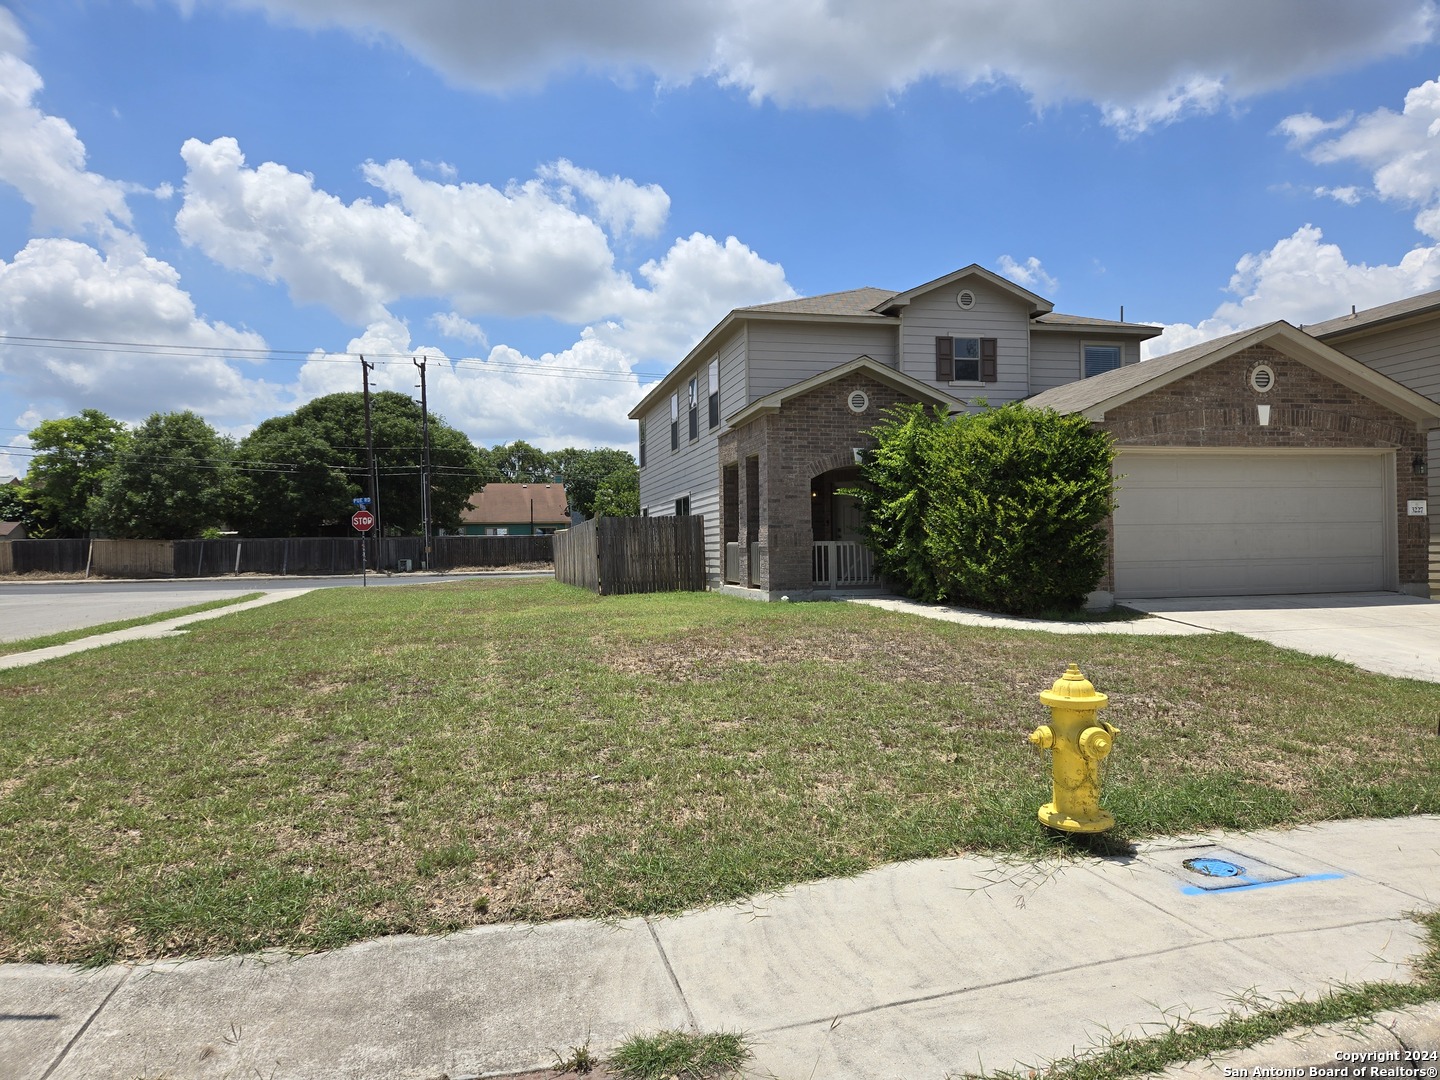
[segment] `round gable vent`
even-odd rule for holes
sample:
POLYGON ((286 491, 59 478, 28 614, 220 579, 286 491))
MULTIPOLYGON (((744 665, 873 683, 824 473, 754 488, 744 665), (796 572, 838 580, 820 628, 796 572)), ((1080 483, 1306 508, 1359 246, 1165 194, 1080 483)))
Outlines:
POLYGON ((851 392, 848 397, 847 404, 851 411, 858 414, 863 413, 868 409, 870 402, 867 394, 862 390, 857 389, 851 392))
POLYGON ((1275 373, 1269 365, 1261 364, 1251 370, 1249 380, 1251 388, 1257 392, 1264 393, 1273 388, 1275 381, 1275 373))
POLYGON ((957 294, 956 301, 958 306, 963 309, 968 310, 972 308, 976 301, 976 297, 972 290, 964 289, 957 294))

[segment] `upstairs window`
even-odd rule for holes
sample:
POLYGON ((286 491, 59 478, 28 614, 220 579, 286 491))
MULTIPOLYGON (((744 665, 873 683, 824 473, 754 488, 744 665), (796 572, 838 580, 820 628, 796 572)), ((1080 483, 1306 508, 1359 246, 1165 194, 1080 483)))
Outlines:
POLYGON ((686 517, 690 516, 690 499, 688 495, 675 500, 675 516, 680 517, 686 517))
POLYGON ((998 382, 997 343, 996 338, 946 336, 936 338, 936 380, 943 383, 958 382, 998 382))
POLYGON ((670 439, 672 451, 678 450, 678 432, 679 398, 678 393, 672 393, 670 400, 670 439))
POLYGON ((638 421, 638 461, 639 467, 643 468, 646 463, 646 432, 644 418, 638 421))
POLYGON ((698 436, 698 414, 699 392, 699 380, 697 376, 690 379, 688 385, 688 436, 690 440, 695 440, 698 436))
POLYGON ((1085 344, 1083 348, 1083 377, 1087 378, 1121 367, 1121 347, 1117 345, 1097 345, 1085 344))
POLYGON ((711 360, 708 370, 708 423, 711 430, 719 425, 719 362, 718 357, 711 360))

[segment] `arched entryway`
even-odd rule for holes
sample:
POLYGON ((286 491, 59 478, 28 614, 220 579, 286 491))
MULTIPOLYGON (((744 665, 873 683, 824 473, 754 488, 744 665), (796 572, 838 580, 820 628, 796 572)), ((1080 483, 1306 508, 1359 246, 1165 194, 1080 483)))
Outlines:
POLYGON ((872 555, 862 542, 860 500, 846 492, 862 485, 859 467, 847 466, 826 471, 811 480, 812 579, 816 588, 847 589, 877 586, 879 582, 874 570, 872 555))

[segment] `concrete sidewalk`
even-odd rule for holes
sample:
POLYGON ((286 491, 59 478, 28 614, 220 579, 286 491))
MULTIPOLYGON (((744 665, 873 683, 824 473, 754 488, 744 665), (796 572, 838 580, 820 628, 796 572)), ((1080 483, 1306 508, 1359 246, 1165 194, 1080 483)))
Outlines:
POLYGON ((238 612, 268 605, 315 590, 307 588, 295 588, 282 591, 268 592, 259 598, 197 613, 81 638, 63 644, 0 656, 0 670, 26 666, 88 650, 126 641, 162 638, 181 632, 193 623, 219 618, 238 612))
MULTIPOLYGON (((629 1035, 667 1028, 744 1030, 755 1044, 750 1076, 786 1079, 937 1080, 969 1070, 1012 1068, 1084 1051, 1114 1034, 1152 1034, 1177 1021, 1214 1019, 1240 1004, 1316 995, 1341 983, 1403 979, 1424 946, 1419 928, 1405 913, 1440 905, 1440 817, 1424 816, 1156 842, 1127 857, 1032 864, 973 857, 913 862, 671 918, 485 927, 443 938, 392 937, 310 957, 267 956, 112 967, 88 972, 41 965, 0 966, 0 1061, 16 1080, 250 1077, 401 1080, 495 1076, 553 1065, 556 1053, 587 1042, 601 1056, 629 1035), (1232 877, 1197 875, 1184 863, 1203 858, 1202 867, 1236 869, 1232 877)), ((1440 1049, 1440 1008, 1407 1019, 1403 1036, 1413 1048, 1440 1049)), ((1311 1039, 1295 1044, 1295 1064, 1319 1052, 1311 1039)))

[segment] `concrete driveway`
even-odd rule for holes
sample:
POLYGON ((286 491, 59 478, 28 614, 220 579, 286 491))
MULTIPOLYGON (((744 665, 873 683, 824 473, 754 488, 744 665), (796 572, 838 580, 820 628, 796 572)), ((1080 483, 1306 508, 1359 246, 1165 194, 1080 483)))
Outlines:
POLYGON ((1336 658, 1372 672, 1440 683, 1440 603, 1394 593, 1362 593, 1127 600, 1123 604, 1181 624, 1224 632, 1233 632, 1306 653, 1336 658))

